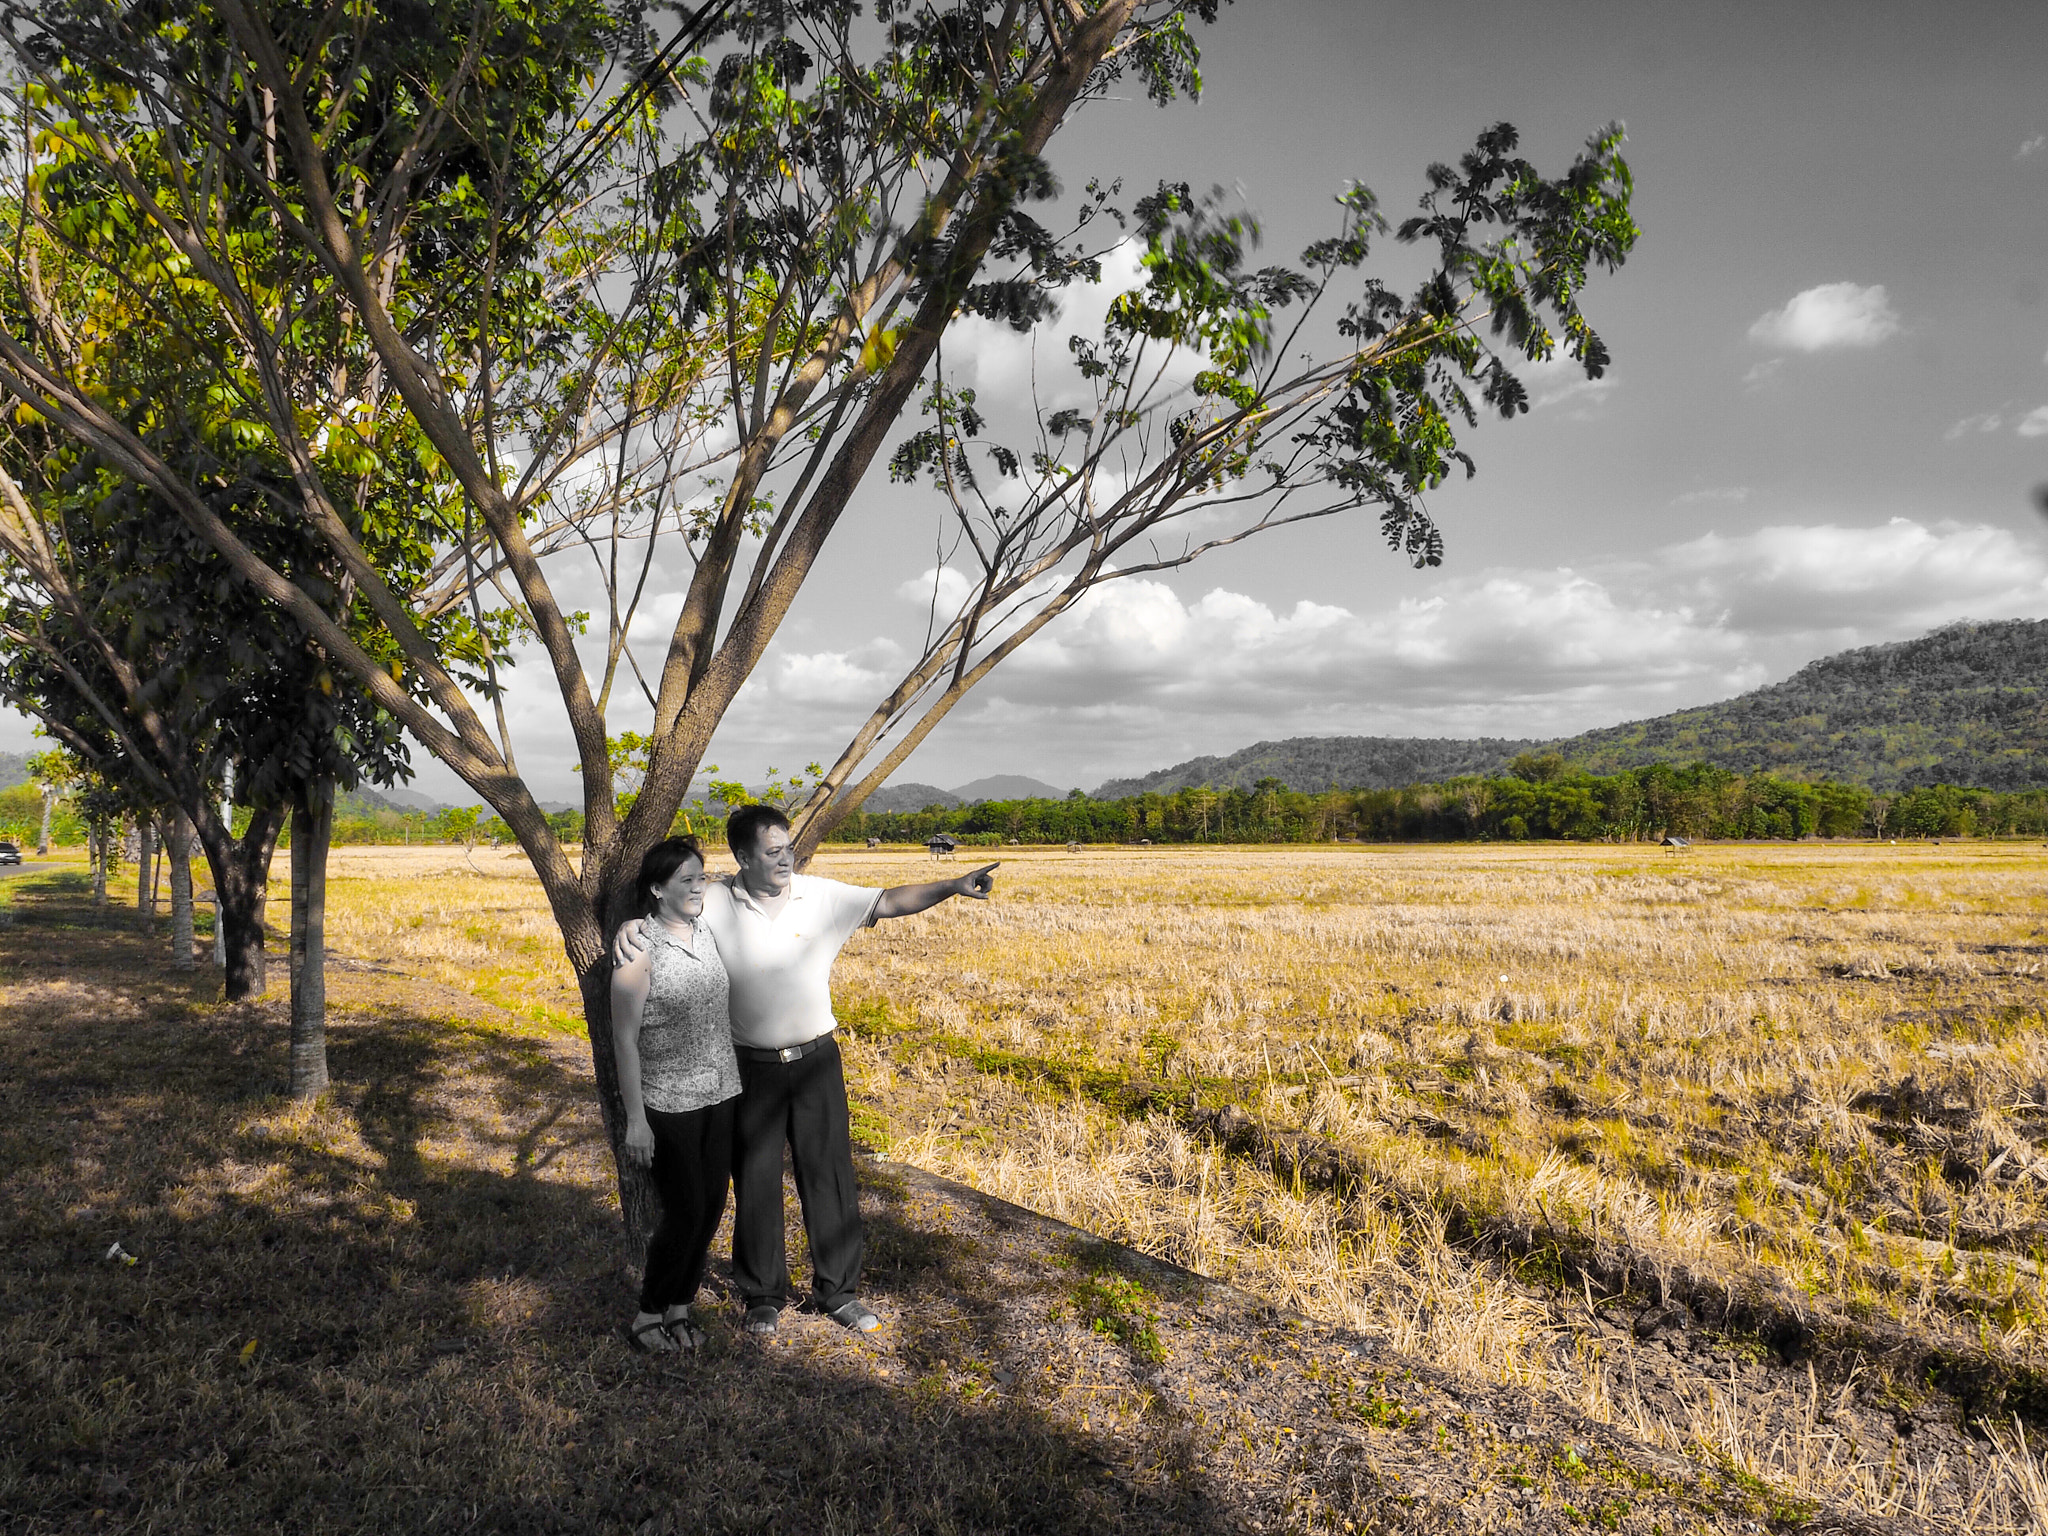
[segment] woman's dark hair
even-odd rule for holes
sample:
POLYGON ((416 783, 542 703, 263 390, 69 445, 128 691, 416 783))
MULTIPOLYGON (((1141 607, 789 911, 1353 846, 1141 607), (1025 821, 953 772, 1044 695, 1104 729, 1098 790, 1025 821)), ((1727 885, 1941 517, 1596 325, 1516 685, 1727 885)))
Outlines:
POLYGON ((774 806, 762 803, 753 803, 734 810, 727 819, 726 834, 729 847, 736 856, 750 856, 756 852, 763 829, 773 826, 789 831, 790 823, 786 815, 774 806))
POLYGON ((655 908, 654 887, 666 885, 682 865, 693 858, 703 865, 705 859, 701 843, 694 835, 684 835, 669 838, 657 844, 646 853, 640 867, 637 886, 640 896, 643 915, 651 915, 655 908))

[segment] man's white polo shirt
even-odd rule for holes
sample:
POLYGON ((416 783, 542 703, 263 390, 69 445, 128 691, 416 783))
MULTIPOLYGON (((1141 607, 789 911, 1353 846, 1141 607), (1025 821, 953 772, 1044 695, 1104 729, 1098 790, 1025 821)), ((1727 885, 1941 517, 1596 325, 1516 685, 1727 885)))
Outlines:
POLYGON ((797 873, 780 910, 771 916, 736 881, 715 881, 707 885, 702 920, 711 931, 730 979, 730 1019, 734 1041, 742 1045, 773 1050, 803 1044, 835 1028, 828 981, 835 956, 852 933, 874 923, 881 891, 797 873))

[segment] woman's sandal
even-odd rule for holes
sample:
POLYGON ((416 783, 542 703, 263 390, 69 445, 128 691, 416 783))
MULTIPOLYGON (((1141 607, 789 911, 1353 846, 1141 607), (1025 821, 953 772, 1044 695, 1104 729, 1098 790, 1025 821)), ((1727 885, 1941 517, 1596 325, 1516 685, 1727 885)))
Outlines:
POLYGON ((689 1310, 685 1308, 679 1317, 664 1320, 663 1326, 679 1352, 688 1353, 702 1349, 709 1341, 709 1334, 693 1321, 689 1310))
POLYGON ((659 1317, 636 1326, 630 1324, 622 1325, 622 1331, 630 1347, 639 1353, 651 1355, 675 1354, 685 1347, 676 1340, 667 1322, 659 1317), (651 1342, 650 1335, 657 1336, 664 1340, 665 1344, 651 1342))

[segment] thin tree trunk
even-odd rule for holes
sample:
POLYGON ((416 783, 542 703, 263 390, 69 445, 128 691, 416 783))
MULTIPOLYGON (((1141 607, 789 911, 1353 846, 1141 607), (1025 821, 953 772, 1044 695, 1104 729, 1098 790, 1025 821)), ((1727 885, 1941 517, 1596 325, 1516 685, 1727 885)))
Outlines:
POLYGON ((42 810, 41 827, 36 852, 39 857, 47 855, 49 851, 53 808, 56 797, 55 789, 45 784, 42 788, 42 810))
POLYGON ((181 810, 172 814, 166 832, 171 892, 171 934, 172 962, 175 969, 188 970, 195 968, 193 883, 190 864, 192 836, 191 821, 181 810))
POLYGON ((153 917, 153 820, 139 816, 136 825, 137 871, 137 922, 147 932, 153 917))
MULTIPOLYGON (((219 877, 216 872, 214 940, 214 963, 225 972, 228 968, 227 927, 219 877)), ((223 765, 223 783, 220 807, 220 820, 231 840, 233 820, 232 790, 234 775, 234 765, 231 758, 223 765)), ((209 848, 207 852, 210 864, 214 863, 213 851, 209 848)))
POLYGON ((89 832, 89 840, 93 882, 93 902, 95 906, 104 907, 107 901, 108 866, 111 849, 111 838, 109 830, 103 825, 89 832))
POLYGON ((303 786, 293 813, 290 853, 292 910, 290 948, 291 1022, 291 1095, 299 1100, 315 1097, 329 1086, 325 1041, 324 918, 327 855, 331 837, 335 786, 331 778, 318 778, 303 786))

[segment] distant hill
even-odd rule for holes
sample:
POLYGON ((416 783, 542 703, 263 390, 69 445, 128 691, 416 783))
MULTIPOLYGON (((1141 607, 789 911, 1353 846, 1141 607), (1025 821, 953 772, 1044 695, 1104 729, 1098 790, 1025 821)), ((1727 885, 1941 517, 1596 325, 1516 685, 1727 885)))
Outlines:
POLYGON ((1520 753, 1552 749, 1586 772, 1606 773, 1651 763, 1709 762, 1740 773, 1761 769, 1789 779, 1833 779, 1888 791, 1936 782, 2008 790, 2048 785, 2048 620, 1953 624, 1916 639, 1848 651, 1813 662, 1789 679, 1724 702, 1551 741, 1330 737, 1261 742, 1226 757, 1201 757, 1142 777, 1108 781, 1094 792, 1098 799, 1197 786, 1251 788, 1261 777, 1277 778, 1295 790, 1382 788, 1502 771, 1520 753))
POLYGON ((1149 792, 1169 793, 1183 787, 1252 788, 1263 778, 1275 778, 1296 791, 1317 792, 1332 788, 1390 788, 1460 776, 1499 772, 1516 755, 1542 746, 1541 742, 1495 738, 1459 739, 1364 737, 1306 737, 1261 742, 1225 757, 1201 757, 1141 777, 1108 781, 1093 792, 1096 799, 1112 799, 1149 792))
POLYGON ((0 753, 0 790, 12 788, 28 782, 27 754, 0 753))
POLYGON ((933 805, 953 809, 979 801, 1035 798, 1064 799, 1068 791, 1022 775, 1000 774, 980 778, 950 791, 926 784, 913 782, 890 783, 870 796, 861 809, 875 813, 905 813, 921 811, 933 805))
POLYGON ((1553 744, 1570 762, 1595 773, 1647 763, 1706 761, 1739 772, 1761 769, 1789 778, 1827 778, 1891 790, 1938 782, 2006 790, 2048 785, 2048 620, 1954 624, 1912 640, 1848 651, 1813 662, 1786 680, 1719 704, 1585 733, 1553 744))
POLYGON ((390 809, 434 812, 449 808, 445 802, 411 789, 397 786, 379 791, 366 785, 355 792, 372 802, 382 802, 383 806, 390 809))
POLYGON ((950 809, 956 808, 963 803, 958 795, 931 785, 912 782, 887 784, 868 797, 861 808, 865 811, 879 813, 904 813, 921 811, 934 804, 950 809))
POLYGON ((1069 792, 1030 777, 1013 774, 998 774, 977 779, 952 791, 959 801, 969 804, 983 800, 1064 799, 1069 792))

